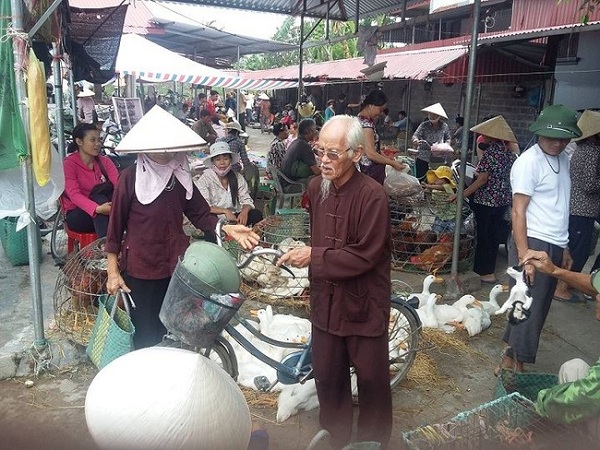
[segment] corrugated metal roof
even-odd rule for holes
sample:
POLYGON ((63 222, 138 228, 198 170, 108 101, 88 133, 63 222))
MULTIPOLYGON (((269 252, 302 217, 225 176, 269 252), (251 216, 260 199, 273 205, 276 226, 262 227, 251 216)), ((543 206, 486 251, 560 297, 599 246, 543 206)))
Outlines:
MULTIPOLYGON (((402 5, 399 0, 306 0, 306 16, 322 18, 328 17, 334 20, 354 20, 358 9, 359 18, 370 17, 400 10, 402 5)), ((267 12, 296 16, 300 16, 303 0, 294 0, 177 0, 181 3, 185 3, 243 10, 267 12)), ((408 0, 408 7, 422 2, 419 0, 408 0)))
MULTIPOLYGON (((407 79, 413 79, 420 80, 426 78, 430 73, 438 71, 467 53, 467 46, 455 46, 445 48, 414 51, 402 51, 378 56, 378 62, 388 61, 384 74, 384 78, 407 79)), ((352 58, 350 59, 307 64, 303 65, 303 79, 319 81, 349 79, 353 80, 366 79, 360 70, 366 68, 362 58, 352 58)), ((244 76, 255 78, 294 80, 298 80, 298 66, 288 66, 286 67, 244 73, 244 76)))
MULTIPOLYGON (((587 24, 579 23, 569 24, 554 26, 542 27, 534 29, 493 33, 480 34, 478 40, 481 43, 487 43, 513 41, 524 40, 532 40, 553 35, 567 34, 571 31, 582 32, 600 30, 600 19, 599 21, 589 22, 587 24)), ((465 37, 464 41, 471 39, 465 37)))
MULTIPOLYGON (((581 20, 582 12, 580 9, 581 2, 576 0, 568 1, 563 1, 559 3, 554 0, 513 0, 511 27, 512 31, 519 31, 579 23, 581 20)), ((596 8, 596 10, 590 14, 589 21, 600 21, 600 8, 596 8)))

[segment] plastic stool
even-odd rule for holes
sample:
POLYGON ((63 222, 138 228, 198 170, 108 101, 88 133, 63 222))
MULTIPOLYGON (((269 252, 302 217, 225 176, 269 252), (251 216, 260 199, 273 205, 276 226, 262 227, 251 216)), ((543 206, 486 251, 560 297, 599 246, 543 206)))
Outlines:
POLYGON ((79 245, 79 250, 86 246, 98 239, 97 234, 93 232, 87 233, 75 232, 67 228, 66 223, 64 223, 64 228, 68 238, 67 246, 67 250, 68 254, 73 253, 75 246, 76 241, 79 245))

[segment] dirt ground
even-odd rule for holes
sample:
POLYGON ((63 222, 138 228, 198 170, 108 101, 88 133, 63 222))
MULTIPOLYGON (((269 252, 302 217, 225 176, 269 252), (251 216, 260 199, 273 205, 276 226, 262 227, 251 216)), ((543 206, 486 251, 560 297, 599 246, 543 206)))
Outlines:
MULTIPOLYGON (((391 448, 401 448, 402 433, 423 424, 444 422, 462 411, 468 410, 491 399, 496 380, 493 375, 493 368, 498 364, 505 318, 495 316, 491 328, 473 338, 466 337, 466 333, 458 333, 452 345, 423 336, 415 370, 393 391, 394 425, 391 448)), ((92 366, 80 365, 64 369, 51 375, 45 374, 38 379, 31 378, 34 387, 26 387, 24 378, 0 380, 0 449, 96 449, 95 445, 87 430, 84 412, 85 395, 88 387, 97 372, 92 366)), ((563 304, 555 302, 542 335, 537 364, 529 370, 555 374, 563 361, 577 356, 591 363, 597 360, 599 351, 600 324, 594 320, 594 306, 592 302, 581 304, 563 304)), ((2 345, 15 337, 10 331, 19 330, 31 323, 30 308, 31 302, 28 287, 28 276, 26 268, 10 268, 0 255, 1 278, 0 287, 0 341, 2 345)), ((276 407, 251 407, 253 420, 263 426, 270 436, 271 449, 296 450, 304 449, 318 430, 318 410, 302 412, 281 424, 276 424, 276 407)), ((45 263, 43 269, 45 302, 51 302, 57 270, 45 263)), ((250 130, 252 143, 265 152, 272 137, 250 130)), ((489 290, 488 286, 474 294, 478 298, 486 301, 489 290)), ((507 266, 502 251, 498 261, 498 274, 507 266)), ((414 288, 419 288, 418 283, 410 281, 414 288)), ((441 286, 436 292, 444 293, 441 286)))

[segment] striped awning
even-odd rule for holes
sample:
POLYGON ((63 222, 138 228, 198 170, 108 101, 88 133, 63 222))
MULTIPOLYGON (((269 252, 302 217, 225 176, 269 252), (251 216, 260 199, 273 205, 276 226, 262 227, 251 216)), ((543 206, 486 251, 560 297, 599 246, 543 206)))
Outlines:
POLYGON ((136 79, 148 82, 160 82, 175 81, 215 87, 221 87, 233 89, 270 90, 297 87, 297 82, 277 80, 244 78, 229 74, 193 61, 160 46, 140 36, 132 34, 127 34, 122 37, 116 64, 116 72, 122 75, 133 75, 136 79))

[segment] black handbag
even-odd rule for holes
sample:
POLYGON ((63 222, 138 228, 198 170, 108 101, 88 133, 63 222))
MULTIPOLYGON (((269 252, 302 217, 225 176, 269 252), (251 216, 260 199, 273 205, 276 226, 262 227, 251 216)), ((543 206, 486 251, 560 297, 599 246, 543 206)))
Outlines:
POLYGON ((94 186, 90 192, 89 199, 98 195, 102 195, 107 197, 107 199, 111 200, 113 195, 114 189, 114 184, 110 181, 105 169, 99 157, 96 157, 95 160, 98 164, 101 171, 106 181, 105 181, 94 186))

